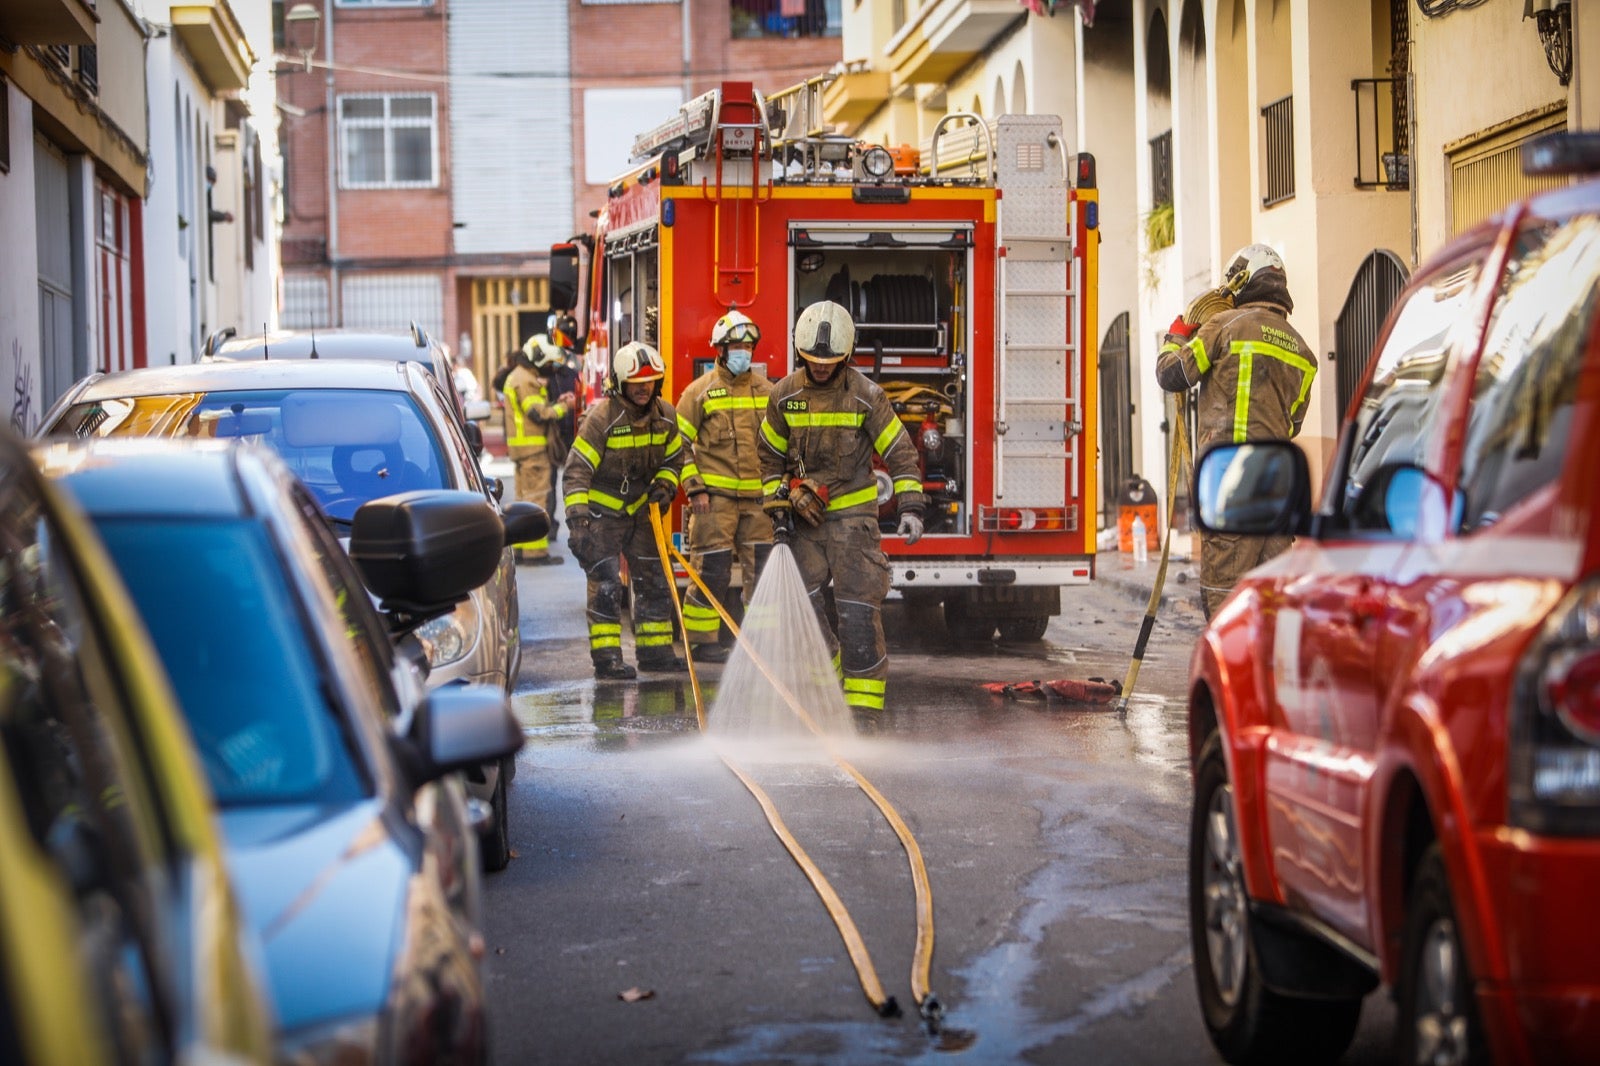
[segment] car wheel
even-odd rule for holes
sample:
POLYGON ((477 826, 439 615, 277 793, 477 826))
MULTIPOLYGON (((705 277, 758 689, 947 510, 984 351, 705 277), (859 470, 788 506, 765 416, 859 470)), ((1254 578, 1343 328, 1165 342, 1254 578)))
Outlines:
POLYGON ((503 760, 497 778, 497 782, 491 801, 492 817, 488 827, 480 838, 480 849, 483 867, 489 872, 496 872, 504 869, 510 862, 508 789, 511 775, 507 760, 503 760))
POLYGON ((1190 841, 1190 924, 1195 978, 1205 1026, 1216 1049, 1230 1063, 1333 1062, 1341 1056, 1354 1036, 1361 1005, 1360 999, 1310 999, 1280 995, 1264 986, 1254 954, 1249 900, 1243 874, 1241 844, 1220 733, 1213 733, 1204 745, 1196 772, 1190 841))
POLYGON ((1407 909, 1400 977, 1397 993, 1400 1052, 1397 1062, 1430 1066, 1475 1066, 1489 1061, 1475 1006, 1470 973, 1461 939, 1440 846, 1435 842, 1424 855, 1415 874, 1407 909))
POLYGON ((998 624, 1000 642, 1013 644, 1038 642, 1043 639, 1051 616, 1045 615, 1003 619, 998 624))

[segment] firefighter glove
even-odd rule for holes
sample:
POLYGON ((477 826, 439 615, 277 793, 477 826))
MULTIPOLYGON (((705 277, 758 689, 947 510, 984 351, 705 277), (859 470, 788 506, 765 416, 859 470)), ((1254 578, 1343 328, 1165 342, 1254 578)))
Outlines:
POLYGON ((897 535, 905 538, 906 546, 914 545, 922 536, 924 531, 924 525, 921 515, 914 511, 907 510, 900 514, 897 535))
POLYGON ((590 537, 591 519, 588 515, 581 512, 569 511, 567 515, 569 549, 576 555, 582 555, 584 542, 590 537))
POLYGON ((649 503, 664 509, 672 503, 677 494, 677 486, 662 478, 656 478, 652 483, 648 493, 648 499, 649 503))
POLYGON ((1181 313, 1173 321, 1168 329, 1168 333, 1182 338, 1187 341, 1197 330, 1199 326, 1189 323, 1181 313))
POLYGON ((790 484, 790 501, 794 512, 809 525, 815 527, 822 523, 827 508, 828 492, 825 486, 810 478, 792 480, 790 484))

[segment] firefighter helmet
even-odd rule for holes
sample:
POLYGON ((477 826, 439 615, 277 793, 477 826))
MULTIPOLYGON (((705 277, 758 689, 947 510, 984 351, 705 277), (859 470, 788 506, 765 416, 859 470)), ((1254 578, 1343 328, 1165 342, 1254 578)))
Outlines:
POLYGON ((760 338, 761 332, 757 324, 747 316, 736 310, 731 310, 716 322, 712 330, 710 343, 713 347, 722 348, 736 344, 748 343, 753 346, 760 338))
POLYGON ((1238 294, 1263 271, 1274 269, 1285 274, 1284 262, 1277 251, 1267 244, 1255 243, 1241 248, 1232 258, 1224 276, 1224 287, 1234 294, 1238 294))
POLYGON ((841 362, 853 352, 856 326, 847 310, 833 301, 820 301, 810 305, 803 310, 795 326, 794 341, 797 352, 805 359, 813 363, 829 364, 841 362))
POLYGON ((664 377, 664 365, 657 351, 649 345, 635 341, 623 346, 612 355, 611 372, 607 385, 608 391, 619 393, 624 385, 655 382, 660 382, 664 377))
POLYGON ((565 363, 565 357, 560 347, 553 343, 546 334, 535 334, 525 343, 523 350, 535 367, 545 368, 565 363))

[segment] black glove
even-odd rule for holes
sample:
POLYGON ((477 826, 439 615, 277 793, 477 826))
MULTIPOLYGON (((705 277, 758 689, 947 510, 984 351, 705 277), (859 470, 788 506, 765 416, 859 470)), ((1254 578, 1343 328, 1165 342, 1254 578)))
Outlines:
POLYGON ((567 516, 568 534, 567 538, 569 548, 575 556, 581 556, 591 531, 591 520, 589 516, 581 514, 574 514, 569 512, 567 516))
POLYGON ((665 479, 657 478, 652 483, 647 496, 649 503, 664 509, 668 507, 677 496, 678 487, 665 479))
POLYGON ((792 510, 788 505, 767 508, 773 526, 774 540, 775 544, 789 544, 794 536, 795 526, 792 510))

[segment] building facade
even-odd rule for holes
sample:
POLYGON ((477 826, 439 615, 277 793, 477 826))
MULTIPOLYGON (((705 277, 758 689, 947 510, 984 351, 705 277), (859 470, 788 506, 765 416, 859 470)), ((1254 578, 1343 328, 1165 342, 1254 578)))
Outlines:
POLYGON ((1296 306, 1291 321, 1316 347, 1321 366, 1302 440, 1317 470, 1322 469, 1384 314, 1413 268, 1448 239, 1517 197, 1558 179, 1524 177, 1518 166, 1520 144, 1547 129, 1600 129, 1600 22, 1576 0, 1452 3, 1435 0, 1023 0, 906 0, 895 4, 850 3, 844 17, 844 61, 827 93, 830 120, 871 140, 923 144, 944 114, 969 110, 988 120, 1002 110, 1060 113, 1069 132, 1069 149, 1097 157, 1101 204, 1101 480, 1107 513, 1125 476, 1143 473, 1164 497, 1172 408, 1153 380, 1155 359, 1164 328, 1195 294, 1217 283, 1232 251, 1250 242, 1270 243, 1284 257, 1296 306))

